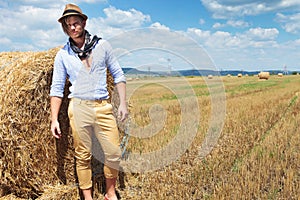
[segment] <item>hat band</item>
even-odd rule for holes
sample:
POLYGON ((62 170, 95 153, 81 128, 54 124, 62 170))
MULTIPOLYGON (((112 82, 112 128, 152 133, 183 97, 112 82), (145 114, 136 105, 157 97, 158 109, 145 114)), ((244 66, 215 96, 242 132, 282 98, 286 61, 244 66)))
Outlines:
POLYGON ((79 12, 79 11, 71 9, 64 11, 63 15, 70 13, 74 13, 83 14, 79 12))

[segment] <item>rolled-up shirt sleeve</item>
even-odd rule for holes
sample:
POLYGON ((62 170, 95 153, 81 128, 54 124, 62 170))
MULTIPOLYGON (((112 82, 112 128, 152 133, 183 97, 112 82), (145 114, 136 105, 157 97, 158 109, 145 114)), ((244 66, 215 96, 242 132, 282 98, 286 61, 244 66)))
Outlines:
POLYGON ((66 70, 63 63, 62 57, 60 52, 58 52, 55 58, 54 63, 53 74, 51 87, 50 92, 50 96, 63 97, 64 89, 67 75, 66 70))
POLYGON ((104 45, 106 49, 106 57, 107 55, 106 62, 107 66, 109 70, 113 77, 115 85, 116 84, 122 82, 126 82, 126 78, 122 69, 116 57, 114 56, 112 48, 110 44, 106 41, 104 44, 104 45))

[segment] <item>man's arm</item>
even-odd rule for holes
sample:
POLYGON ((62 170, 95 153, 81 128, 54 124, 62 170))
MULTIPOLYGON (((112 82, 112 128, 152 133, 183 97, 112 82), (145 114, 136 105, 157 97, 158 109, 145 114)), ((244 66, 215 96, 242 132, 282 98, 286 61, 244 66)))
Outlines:
POLYGON ((119 95, 120 103, 118 110, 118 116, 121 121, 124 121, 126 118, 128 114, 127 106, 126 101, 126 83, 124 82, 120 82, 116 84, 116 87, 119 95))
POLYGON ((50 98, 51 110, 51 131, 54 137, 58 139, 61 137, 61 133, 60 126, 58 120, 58 116, 59 112, 62 102, 62 98, 53 96, 50 98))

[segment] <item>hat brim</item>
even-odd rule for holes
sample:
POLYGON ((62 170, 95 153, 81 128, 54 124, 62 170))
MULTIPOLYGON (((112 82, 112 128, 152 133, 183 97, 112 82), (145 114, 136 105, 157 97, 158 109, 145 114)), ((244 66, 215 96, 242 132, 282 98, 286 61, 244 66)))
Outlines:
POLYGON ((88 18, 85 14, 82 14, 74 12, 75 13, 69 12, 71 13, 68 13, 64 15, 58 19, 58 22, 62 23, 63 19, 68 16, 72 16, 70 15, 74 16, 77 15, 75 16, 80 16, 85 20, 89 19, 88 18))

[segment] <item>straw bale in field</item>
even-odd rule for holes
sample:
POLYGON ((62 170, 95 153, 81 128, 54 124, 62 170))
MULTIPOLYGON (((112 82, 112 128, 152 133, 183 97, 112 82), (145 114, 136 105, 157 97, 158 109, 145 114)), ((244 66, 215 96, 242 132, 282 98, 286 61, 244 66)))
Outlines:
POLYGON ((70 200, 74 199, 78 199, 79 194, 79 190, 74 186, 58 185, 51 187, 46 187, 44 192, 42 196, 41 196, 36 200, 45 200, 62 199, 70 199, 70 200))
POLYGON ((212 79, 214 77, 212 75, 208 75, 208 79, 212 79))
POLYGON ((270 76, 270 73, 268 72, 260 72, 258 75, 259 79, 263 79, 268 80, 270 76))
MULTIPOLYGON (((26 52, 0 53, 1 66, 0 77, 0 155, 0 180, 1 196, 7 195, 11 193, 19 197, 29 199, 34 199, 40 196, 44 192, 45 186, 54 186, 58 184, 67 184, 75 185, 76 180, 74 166, 74 160, 72 142, 67 113, 68 99, 64 97, 59 120, 61 124, 62 134, 62 138, 58 140, 54 139, 50 131, 50 107, 49 94, 52 77, 53 64, 54 58, 59 48, 55 48, 44 52, 26 52)), ((113 91, 113 81, 112 76, 108 73, 108 82, 109 92, 113 98, 113 105, 118 101, 118 97, 113 91)), ((65 90, 65 97, 68 93, 68 87, 71 83, 67 82, 65 90)), ((116 105, 113 110, 116 111, 116 105)), ((120 126, 122 131, 122 123, 120 126)), ((56 196, 60 199, 59 195, 56 196)))
POLYGON ((278 73, 278 77, 283 77, 283 73, 278 73))
POLYGON ((243 76, 240 72, 237 76, 237 77, 241 78, 243 76))
POLYGON ((231 74, 227 74, 227 77, 231 77, 231 74))

